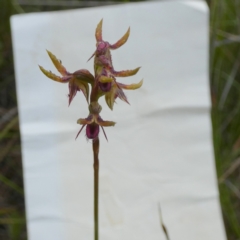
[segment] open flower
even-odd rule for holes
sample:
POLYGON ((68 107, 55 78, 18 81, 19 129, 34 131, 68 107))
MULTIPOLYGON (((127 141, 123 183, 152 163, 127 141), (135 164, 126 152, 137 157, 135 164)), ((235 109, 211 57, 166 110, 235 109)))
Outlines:
POLYGON ((99 127, 100 125, 102 129, 105 137, 107 140, 107 137, 103 127, 115 126, 115 122, 109 121, 105 121, 100 117, 99 113, 100 113, 102 108, 101 107, 98 103, 99 102, 92 102, 89 106, 89 110, 90 112, 88 117, 84 119, 78 119, 77 123, 83 125, 79 131, 76 137, 76 139, 81 132, 82 130, 86 125, 86 135, 88 139, 90 139, 94 140, 98 137, 99 133, 99 127))
POLYGON ((116 98, 120 97, 119 98, 129 104, 127 98, 122 89, 129 90, 134 90, 140 88, 142 85, 143 81, 142 79, 139 83, 133 84, 128 85, 117 82, 115 76, 119 77, 123 77, 130 76, 136 74, 139 69, 138 67, 137 69, 118 72, 115 71, 114 74, 110 74, 110 76, 106 76, 104 75, 100 76, 98 80, 99 88, 103 91, 105 96, 105 100, 110 109, 113 110, 113 106, 116 98))
POLYGON ((138 71, 139 71, 140 67, 137 68, 132 70, 116 71, 113 68, 109 70, 110 69, 103 68, 102 71, 101 75, 97 78, 99 87, 103 92, 107 92, 110 91, 112 84, 113 81, 115 81, 115 77, 126 77, 135 75, 138 71))
POLYGON ((79 70, 74 72, 75 73, 69 73, 59 60, 49 51, 47 51, 47 52, 53 63, 59 72, 62 76, 63 77, 60 77, 54 74, 50 71, 45 70, 42 66, 39 66, 40 70, 49 78, 55 81, 63 83, 68 83, 69 89, 69 95, 68 93, 69 101, 69 105, 75 96, 77 92, 78 91, 82 91, 88 103, 89 95, 89 87, 88 83, 93 84, 94 80, 94 77, 88 70, 84 69, 79 70))
MULTIPOLYGON (((122 46, 128 39, 130 32, 130 26, 127 31, 122 38, 119 39, 115 44, 111 44, 105 41, 103 41, 102 36, 102 27, 103 19, 102 19, 97 26, 95 34, 96 40, 97 41, 96 45, 97 49, 96 50, 88 60, 88 61, 94 56, 98 57, 103 56, 105 56, 100 58, 101 59, 103 64, 108 64, 112 65, 112 62, 110 53, 110 49, 113 50, 114 50, 122 46)), ((98 60, 97 58, 96 60, 98 60)))
POLYGON ((127 103, 129 103, 126 96, 123 91, 122 89, 129 90, 134 90, 140 88, 142 85, 143 81, 142 79, 139 83, 126 85, 118 82, 117 83, 115 79, 112 82, 111 89, 105 95, 105 100, 110 109, 113 110, 113 106, 116 98, 119 98, 127 103))
POLYGON ((138 83, 129 85, 117 82, 115 78, 122 77, 126 77, 135 75, 139 71, 140 67, 130 70, 116 71, 113 66, 112 62, 111 51, 117 49, 127 42, 130 32, 130 27, 127 31, 116 43, 112 44, 102 39, 102 26, 103 20, 101 20, 97 26, 95 34, 96 40, 96 50, 89 59, 89 60, 94 56, 94 77, 87 69, 82 69, 71 73, 66 70, 61 61, 56 58, 49 50, 47 52, 51 60, 60 74, 61 76, 56 75, 50 71, 45 70, 42 66, 39 66, 40 70, 49 78, 60 83, 68 83, 69 91, 68 98, 69 106, 78 91, 82 91, 88 103, 89 103, 89 91, 91 90, 90 97, 89 114, 87 118, 82 119, 78 119, 77 123, 82 125, 76 137, 76 139, 86 125, 86 135, 88 139, 97 139, 100 131, 100 126, 107 140, 107 137, 103 127, 114 126, 116 122, 108 121, 104 121, 99 114, 101 111, 101 106, 97 103, 100 97, 104 96, 108 107, 112 110, 116 99, 119 98, 127 103, 129 102, 123 90, 132 90, 140 88, 143 83, 143 79, 138 83), (88 88, 90 83, 91 89, 88 88))
POLYGON ((95 34, 96 40, 97 41, 96 46, 97 48, 93 54, 90 59, 94 56, 94 65, 96 84, 98 85, 100 94, 99 96, 105 95, 106 102, 110 109, 113 109, 114 102, 117 97, 124 101, 128 103, 127 99, 122 89, 129 89, 133 90, 142 87, 143 80, 136 84, 127 85, 116 82, 116 77, 126 77, 135 75, 139 71, 140 67, 132 70, 115 71, 112 64, 112 60, 110 51, 118 48, 124 44, 128 39, 130 32, 130 27, 123 37, 118 40, 115 44, 111 44, 107 42, 102 39, 102 24, 103 20, 101 20, 97 26, 95 34))
POLYGON ((96 40, 97 41, 96 46, 97 47, 95 51, 89 59, 89 60, 94 56, 95 56, 94 60, 94 64, 95 76, 97 78, 102 75, 106 75, 105 74, 106 71, 113 75, 118 75, 122 77, 131 76, 137 73, 139 69, 140 68, 137 68, 133 70, 122 71, 118 72, 114 70, 112 63, 112 60, 110 50, 114 50, 122 46, 128 39, 130 32, 130 27, 128 30, 124 35, 123 37, 118 40, 115 44, 111 44, 106 41, 105 42, 102 38, 102 24, 103 20, 101 20, 97 26, 95 34, 96 40))

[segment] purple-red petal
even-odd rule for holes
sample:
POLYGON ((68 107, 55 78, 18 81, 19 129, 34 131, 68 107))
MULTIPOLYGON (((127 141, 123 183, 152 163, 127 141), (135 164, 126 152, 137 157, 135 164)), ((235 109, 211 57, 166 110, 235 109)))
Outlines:
POLYGON ((77 91, 80 91, 78 87, 74 84, 73 85, 70 81, 69 83, 69 95, 68 93, 69 101, 69 105, 70 105, 73 99, 76 95, 77 91))
POLYGON ((99 82, 99 86, 102 91, 105 92, 109 92, 111 89, 112 83, 110 82, 103 83, 99 82))
POLYGON ((86 126, 86 134, 88 139, 96 139, 94 138, 98 137, 99 133, 99 125, 94 123, 92 124, 90 124, 86 126))

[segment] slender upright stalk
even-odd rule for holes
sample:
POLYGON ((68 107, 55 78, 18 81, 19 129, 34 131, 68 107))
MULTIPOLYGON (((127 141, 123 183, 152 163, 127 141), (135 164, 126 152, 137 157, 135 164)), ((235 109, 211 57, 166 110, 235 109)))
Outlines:
POLYGON ((94 140, 93 141, 93 150, 94 162, 93 166, 94 170, 94 240, 98 240, 98 196, 99 174, 99 161, 98 157, 99 149, 99 139, 98 137, 94 140))
MULTIPOLYGON (((57 82, 68 83, 69 90, 68 99, 69 106, 77 92, 82 92, 88 104, 89 102, 89 95, 90 97, 90 103, 88 105, 89 115, 85 118, 79 118, 76 122, 82 126, 76 137, 80 134, 84 127, 86 127, 86 136, 93 141, 92 143, 94 162, 93 166, 94 170, 94 240, 98 240, 98 219, 99 177, 99 161, 98 157, 99 151, 99 137, 98 139, 99 132, 102 128, 105 138, 108 140, 103 127, 107 127, 114 126, 116 122, 103 120, 100 115, 102 108, 98 102, 99 98, 105 96, 106 103, 111 110, 113 110, 114 103, 116 98, 119 98, 127 103, 129 103, 123 91, 123 90, 134 90, 139 88, 142 86, 143 80, 138 83, 128 85, 117 82, 115 77, 122 77, 133 76, 139 71, 140 67, 130 70, 116 71, 113 66, 111 56, 111 51, 120 47, 127 41, 130 33, 130 27, 123 37, 113 44, 110 43, 103 40, 102 35, 102 24, 103 20, 101 20, 97 26, 95 33, 97 43, 96 45, 96 49, 90 58, 94 57, 94 76, 87 69, 81 69, 71 73, 63 66, 61 61, 53 54, 49 50, 47 52, 54 65, 61 75, 61 77, 54 74, 50 71, 45 70, 42 66, 39 65, 40 70, 49 78, 57 82)), ((18 0, 10 0, 14 2, 18 0)))

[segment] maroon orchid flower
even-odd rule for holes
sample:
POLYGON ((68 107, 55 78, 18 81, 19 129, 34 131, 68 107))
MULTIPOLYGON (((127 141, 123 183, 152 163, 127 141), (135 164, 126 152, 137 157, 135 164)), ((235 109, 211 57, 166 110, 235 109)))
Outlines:
POLYGON ((76 139, 81 132, 82 130, 86 125, 86 135, 88 139, 90 139, 94 140, 98 137, 99 133, 99 125, 102 129, 106 140, 108 140, 105 132, 103 127, 115 126, 115 122, 109 121, 105 121, 100 117, 99 113, 100 113, 102 108, 101 107, 98 103, 99 102, 92 102, 89 106, 89 110, 90 112, 88 117, 84 119, 78 119, 77 123, 83 125, 79 131, 76 137, 76 139))
POLYGON ((118 97, 122 100, 128 103, 127 98, 122 89, 130 90, 134 90, 139 88, 142 86, 143 80, 136 84, 125 85, 116 81, 116 77, 126 77, 135 75, 139 71, 140 67, 132 70, 119 71, 115 71, 112 64, 112 60, 110 50, 114 50, 122 46, 128 39, 130 32, 130 27, 127 31, 122 38, 112 45, 102 39, 102 24, 103 20, 101 20, 96 29, 95 35, 97 43, 96 44, 97 48, 94 53, 89 60, 94 56, 94 61, 95 79, 97 80, 100 92, 99 96, 105 95, 105 99, 108 106, 112 111, 115 100, 118 97))
POLYGON ((49 78, 55 81, 63 83, 68 83, 69 89, 69 95, 68 93, 69 101, 69 106, 78 91, 82 91, 88 103, 89 95, 89 87, 88 83, 93 84, 94 80, 94 77, 88 70, 84 69, 79 70, 74 72, 75 73, 69 73, 59 60, 49 51, 47 51, 48 54, 53 63, 59 72, 62 76, 61 78, 50 71, 45 70, 42 66, 39 66, 40 70, 49 78))

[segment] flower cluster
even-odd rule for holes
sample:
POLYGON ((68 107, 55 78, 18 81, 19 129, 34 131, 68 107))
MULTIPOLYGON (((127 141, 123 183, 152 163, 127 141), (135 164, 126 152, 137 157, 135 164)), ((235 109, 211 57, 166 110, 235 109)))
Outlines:
POLYGON ((116 81, 116 77, 125 77, 134 75, 138 72, 140 68, 137 68, 132 70, 116 71, 113 66, 112 62, 111 51, 121 47, 128 39, 130 32, 130 27, 123 37, 114 44, 110 44, 102 39, 102 24, 103 20, 101 20, 97 26, 95 34, 96 40, 96 50, 89 59, 89 60, 94 56, 94 77, 89 71, 85 69, 78 70, 73 73, 69 73, 59 60, 49 50, 47 52, 54 65, 61 75, 61 77, 56 75, 50 71, 45 70, 42 66, 39 66, 41 71, 49 78, 55 81, 68 84, 69 89, 68 100, 69 106, 78 91, 83 93, 89 106, 89 114, 87 118, 82 119, 78 119, 77 123, 83 125, 76 137, 77 137, 86 125, 86 135, 88 139, 96 139, 99 134, 99 126, 101 127, 107 140, 107 138, 103 127, 114 126, 116 122, 108 121, 104 121, 99 114, 100 114, 102 108, 98 102, 99 97, 105 96, 106 103, 111 110, 113 110, 114 102, 118 98, 128 103, 127 98, 122 89, 129 90, 139 89, 142 86, 143 80, 136 84, 132 84, 128 85, 120 83, 116 81))

